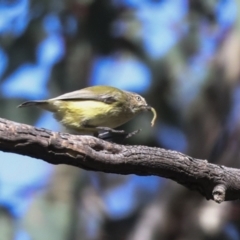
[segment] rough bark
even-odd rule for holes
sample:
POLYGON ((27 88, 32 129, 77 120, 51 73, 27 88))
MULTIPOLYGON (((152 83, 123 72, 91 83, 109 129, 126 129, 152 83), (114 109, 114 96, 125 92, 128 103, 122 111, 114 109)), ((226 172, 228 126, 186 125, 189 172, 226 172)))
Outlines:
POLYGON ((54 132, 41 128, 36 128, 28 125, 17 123, 4 119, 0 119, 0 150, 6 152, 10 152, 28 156, 44 160, 52 164, 63 164, 72 165, 83 169, 95 171, 100 171, 108 173, 127 174, 135 174, 145 176, 154 175, 171 179, 179 183, 192 190, 196 190, 202 194, 207 199, 212 199, 217 202, 240 199, 240 170, 210 163, 206 160, 196 159, 179 152, 158 148, 143 146, 132 146, 120 145, 104 141, 91 136, 83 136, 71 135, 66 133, 54 132))

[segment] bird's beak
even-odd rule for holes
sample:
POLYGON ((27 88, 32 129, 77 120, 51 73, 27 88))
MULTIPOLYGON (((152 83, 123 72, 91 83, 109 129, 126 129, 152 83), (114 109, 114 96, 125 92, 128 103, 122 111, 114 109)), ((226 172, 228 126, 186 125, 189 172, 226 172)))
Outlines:
POLYGON ((152 109, 153 108, 149 105, 147 105, 145 109, 148 111, 151 111, 152 109))

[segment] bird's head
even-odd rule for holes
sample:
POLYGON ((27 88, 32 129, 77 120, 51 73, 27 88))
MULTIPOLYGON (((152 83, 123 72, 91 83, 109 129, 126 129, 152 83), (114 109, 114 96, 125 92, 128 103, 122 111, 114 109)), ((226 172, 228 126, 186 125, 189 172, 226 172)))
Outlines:
POLYGON ((145 111, 149 111, 151 110, 151 106, 148 105, 145 99, 146 98, 144 98, 140 95, 136 93, 128 92, 127 91, 129 98, 129 103, 128 103, 130 108, 133 113, 137 113, 145 111))

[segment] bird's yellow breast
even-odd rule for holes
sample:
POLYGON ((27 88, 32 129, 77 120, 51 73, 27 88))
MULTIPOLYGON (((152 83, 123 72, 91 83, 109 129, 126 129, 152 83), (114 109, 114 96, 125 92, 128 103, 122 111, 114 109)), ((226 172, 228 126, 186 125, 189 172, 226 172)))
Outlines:
POLYGON ((96 127, 100 126, 103 127, 107 127, 114 128, 119 126, 123 124, 132 118, 134 115, 127 111, 123 111, 122 107, 115 106, 112 104, 108 104, 98 101, 89 100, 79 101, 62 101, 54 101, 53 105, 55 105, 57 110, 55 114, 56 119, 60 121, 64 125, 69 128, 77 130, 82 130, 87 126, 96 127))

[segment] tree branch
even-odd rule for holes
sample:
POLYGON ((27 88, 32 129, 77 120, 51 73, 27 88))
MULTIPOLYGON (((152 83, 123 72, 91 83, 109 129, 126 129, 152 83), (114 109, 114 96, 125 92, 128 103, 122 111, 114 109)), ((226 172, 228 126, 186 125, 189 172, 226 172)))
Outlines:
POLYGON ((196 190, 208 199, 212 199, 219 203, 229 200, 235 200, 240 198, 240 170, 217 165, 209 163, 205 160, 195 159, 179 152, 144 146, 128 146, 111 143, 89 136, 71 135, 66 133, 54 132, 41 128, 36 128, 28 125, 16 123, 11 121, 0 118, 0 150, 6 152, 10 152, 41 159, 52 164, 66 164, 76 166, 83 169, 109 173, 126 174, 133 174, 145 176, 154 175, 171 179, 179 183, 192 190, 196 190))

